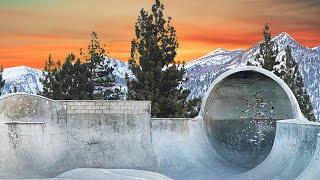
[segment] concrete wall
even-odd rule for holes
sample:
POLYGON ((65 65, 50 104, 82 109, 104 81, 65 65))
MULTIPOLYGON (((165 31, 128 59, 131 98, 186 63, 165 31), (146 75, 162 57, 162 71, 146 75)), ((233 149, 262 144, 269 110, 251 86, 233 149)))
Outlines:
POLYGON ((257 67, 246 67, 242 68, 234 69, 223 74, 213 83, 203 102, 201 114, 204 120, 206 134, 210 142, 219 153, 222 156, 231 163, 246 168, 252 168, 261 163, 267 156, 271 150, 274 141, 276 129, 276 121, 286 119, 301 118, 301 113, 297 102, 291 91, 284 82, 272 73, 257 67))
POLYGON ((0 178, 41 178, 54 177, 69 170, 77 168, 115 168, 120 169, 124 168, 145 170, 158 172, 177 179, 192 179, 196 176, 205 179, 211 178, 214 174, 219 175, 232 172, 238 173, 244 170, 236 168, 232 169, 224 168, 227 162, 220 157, 208 142, 203 133, 202 119, 172 118, 161 118, 155 119, 150 117, 150 102, 140 101, 54 101, 38 96, 23 94, 11 94, 0 99, 0 178), (212 171, 213 166, 220 167, 212 171))
POLYGON ((155 169, 153 159, 150 133, 150 102, 141 101, 53 101, 42 97, 23 94, 16 94, 3 97, 0 101, 0 178, 26 178, 53 177, 61 173, 75 168, 86 167, 113 168, 132 168, 150 170, 155 169))
POLYGON ((295 179, 299 176, 299 179, 319 179, 319 176, 315 176, 317 175, 320 169, 315 163, 315 160, 319 158, 318 146, 319 142, 317 136, 320 131, 320 123, 309 122, 305 122, 301 121, 294 119, 296 120, 285 120, 277 121, 277 127, 275 141, 273 148, 268 156, 265 161, 264 161, 256 167, 244 173, 235 176, 229 179, 249 180, 247 179, 295 179))
POLYGON ((208 139, 204 136, 202 119, 198 117, 193 119, 183 118, 152 118, 152 138, 153 150, 158 171, 174 179, 184 179, 182 180, 191 179, 189 180, 198 179, 223 179, 222 176, 229 174, 236 174, 244 171, 245 169, 235 166, 229 168, 230 164, 221 157, 215 149, 208 143, 208 139), (221 178, 213 178, 215 177, 219 177, 221 178))

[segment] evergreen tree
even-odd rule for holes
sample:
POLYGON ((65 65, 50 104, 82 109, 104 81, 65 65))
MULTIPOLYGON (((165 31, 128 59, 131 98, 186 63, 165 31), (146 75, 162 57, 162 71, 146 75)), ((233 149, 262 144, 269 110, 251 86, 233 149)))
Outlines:
POLYGON ((80 59, 76 59, 74 55, 70 53, 67 57, 62 67, 59 62, 55 64, 50 55, 47 61, 44 70, 44 78, 41 80, 43 84, 43 92, 40 94, 49 98, 59 100, 80 100, 93 99, 93 84, 91 81, 91 73, 87 67, 87 64, 81 62, 80 59))
POLYGON ((304 86, 303 80, 300 72, 298 63, 295 61, 292 55, 290 46, 285 47, 285 56, 282 58, 285 63, 285 69, 283 75, 283 80, 285 81, 296 97, 302 112, 307 119, 311 121, 317 121, 313 112, 313 108, 308 94, 305 89, 304 86))
MULTIPOLYGON (((267 23, 266 23, 264 27, 263 32, 264 39, 262 43, 260 43, 259 48, 259 53, 256 55, 254 64, 268 70, 273 72, 277 75, 279 75, 278 69, 276 69, 276 67, 279 63, 276 59, 277 56, 279 51, 278 52, 278 47, 276 43, 273 40, 272 42, 272 37, 270 32, 270 28, 267 23)), ((253 65, 253 63, 248 61, 248 65, 253 65)))
POLYGON ((40 92, 40 95, 53 99, 55 99, 53 96, 53 91, 54 93, 53 86, 53 85, 55 82, 54 76, 57 69, 56 68, 53 60, 51 54, 49 54, 48 59, 45 64, 45 66, 43 70, 43 78, 40 79, 40 81, 43 85, 43 90, 44 91, 40 92))
POLYGON ((115 87, 116 81, 116 77, 113 72, 116 65, 112 65, 109 59, 106 54, 106 50, 102 46, 99 39, 97 34, 93 31, 90 35, 91 39, 90 38, 90 43, 88 47, 88 51, 85 53, 81 51, 81 55, 85 55, 84 56, 87 62, 87 65, 91 72, 92 76, 92 81, 94 84, 94 98, 97 99, 114 100, 122 98, 122 94, 121 90, 115 87))
POLYGON ((285 49, 285 55, 277 61, 277 57, 279 52, 277 44, 270 39, 272 39, 269 26, 266 24, 263 31, 264 41, 260 45, 259 53, 257 55, 254 62, 250 62, 246 65, 256 65, 260 66, 265 69, 271 71, 285 81, 294 94, 299 104, 301 110, 305 117, 311 121, 315 121, 316 119, 314 114, 313 109, 309 96, 305 90, 302 76, 299 70, 299 65, 294 59, 291 52, 291 49, 288 45, 285 49))
POLYGON ((163 12, 164 10, 164 6, 159 0, 155 0, 150 13, 142 9, 135 25, 135 32, 136 38, 132 40, 131 47, 131 55, 129 61, 129 67, 135 76, 135 79, 129 80, 127 76, 128 95, 128 99, 141 100, 150 100, 152 104, 152 117, 184 117, 188 115, 188 111, 187 110, 189 101, 187 99, 190 91, 184 88, 183 85, 187 80, 185 77, 185 70, 184 65, 176 64, 174 60, 178 46, 178 42, 176 38, 176 30, 171 24, 171 18, 165 19, 163 12))
POLYGON ((5 84, 5 81, 4 81, 2 76, 3 72, 3 66, 0 66, 0 97, 2 94, 3 88, 5 84))
POLYGON ((60 81, 60 85, 59 83, 61 94, 61 99, 79 100, 88 99, 92 99, 93 97, 93 84, 90 79, 91 78, 91 74, 89 70, 87 69, 87 65, 83 63, 81 63, 80 59, 76 59, 73 53, 67 56, 67 57, 64 64, 62 65, 61 69, 58 70, 56 76, 60 81))

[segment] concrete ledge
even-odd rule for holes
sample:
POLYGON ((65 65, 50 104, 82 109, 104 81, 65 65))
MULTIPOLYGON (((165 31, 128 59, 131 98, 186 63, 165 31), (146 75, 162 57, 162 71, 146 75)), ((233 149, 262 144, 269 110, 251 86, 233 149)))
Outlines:
POLYGON ((9 124, 7 125, 16 124, 47 124, 44 122, 23 122, 13 121, 11 122, 4 122, 4 124, 9 124))

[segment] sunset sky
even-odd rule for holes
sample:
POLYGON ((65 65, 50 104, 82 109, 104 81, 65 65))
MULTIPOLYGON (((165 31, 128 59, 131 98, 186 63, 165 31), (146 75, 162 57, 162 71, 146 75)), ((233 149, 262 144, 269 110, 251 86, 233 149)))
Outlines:
MULTIPOLYGON (((93 31, 97 32, 101 40, 105 43, 110 56, 127 61, 130 50, 130 42, 134 36, 134 24, 141 8, 149 10, 154 0, 30 0, 1 0, 0 5, 0 63, 6 67, 25 65, 41 69, 49 53, 51 53, 54 59, 64 59, 68 52, 73 52, 79 56, 79 49, 87 47, 89 40, 89 34, 93 31)), ((226 49, 247 48, 262 39, 261 31, 265 22, 270 23, 272 35, 275 35, 280 32, 288 32, 292 37, 305 46, 313 47, 320 45, 320 0, 236 0, 163 0, 165 7, 165 15, 173 17, 173 24, 177 30, 177 35, 180 45, 178 52, 177 60, 191 60, 199 57, 217 48, 221 47, 226 49)))

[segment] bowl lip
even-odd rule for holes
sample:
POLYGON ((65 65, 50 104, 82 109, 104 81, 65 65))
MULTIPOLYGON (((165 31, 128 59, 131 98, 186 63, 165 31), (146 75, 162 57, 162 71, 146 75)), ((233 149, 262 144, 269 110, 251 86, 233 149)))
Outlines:
POLYGON ((211 93, 216 87, 219 83, 223 82, 229 76, 239 72, 251 71, 259 73, 267 77, 268 77, 280 85, 287 95, 289 99, 291 106, 293 114, 293 118, 291 119, 299 119, 303 120, 305 119, 302 113, 297 100, 290 88, 289 88, 285 82, 273 73, 260 67, 254 66, 242 66, 244 67, 239 67, 231 69, 223 73, 215 79, 208 89, 204 96, 201 104, 200 111, 198 116, 202 119, 206 118, 205 117, 205 111, 207 103, 208 98, 211 93))

